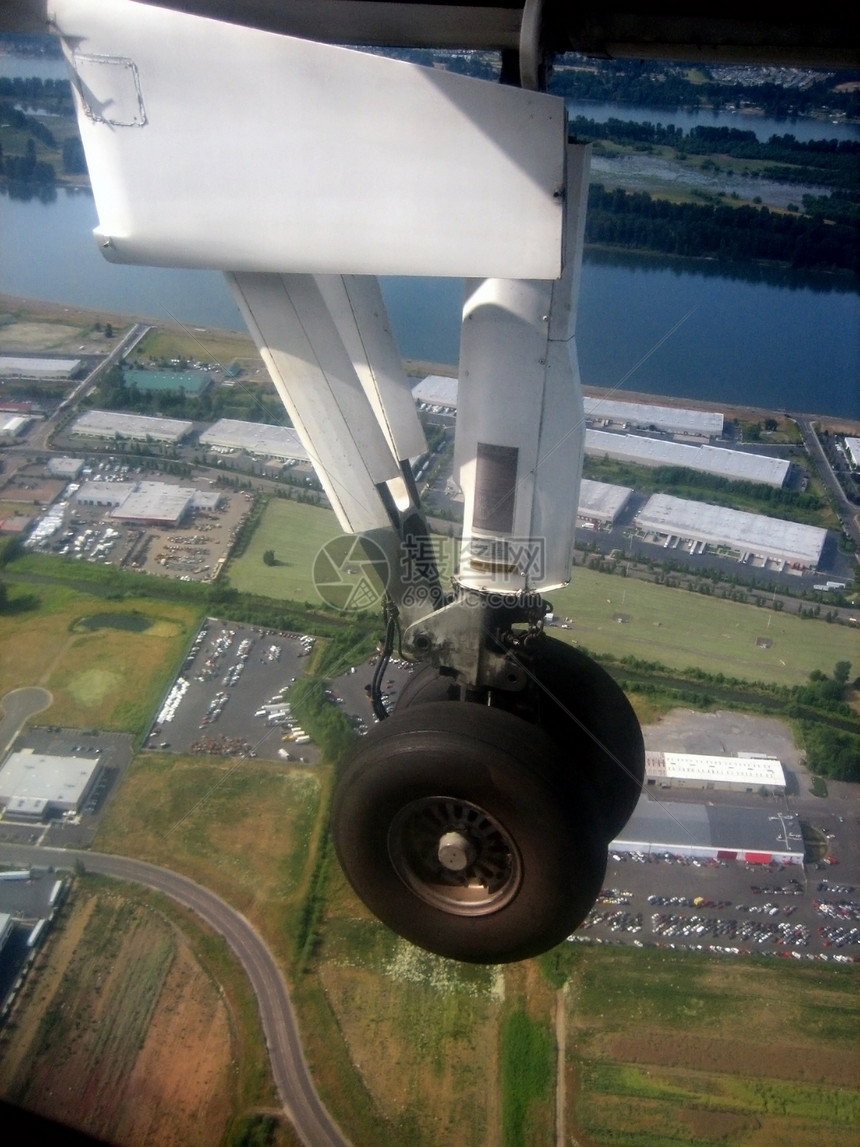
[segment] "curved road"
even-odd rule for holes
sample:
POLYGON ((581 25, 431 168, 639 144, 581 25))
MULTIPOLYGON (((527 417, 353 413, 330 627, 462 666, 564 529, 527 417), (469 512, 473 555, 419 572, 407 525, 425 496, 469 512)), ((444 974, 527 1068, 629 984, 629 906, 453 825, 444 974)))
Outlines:
POLYGON ((5 844, 0 844, 0 860, 22 866, 31 865, 69 869, 80 861, 88 871, 141 884, 162 893, 195 912, 225 939, 242 964, 257 996, 262 1024, 268 1047, 274 1080, 283 1105, 299 1136, 308 1147, 349 1147, 349 1143, 329 1115, 317 1094, 302 1051, 295 1017, 284 979, 268 948, 248 921, 219 897, 190 879, 149 863, 101 853, 5 844))

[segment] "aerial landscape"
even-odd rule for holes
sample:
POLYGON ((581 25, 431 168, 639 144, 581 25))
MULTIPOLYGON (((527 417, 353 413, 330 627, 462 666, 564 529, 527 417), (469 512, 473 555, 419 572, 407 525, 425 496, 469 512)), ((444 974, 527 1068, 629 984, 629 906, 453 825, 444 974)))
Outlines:
MULTIPOLYGON (((486 1147, 849 1146, 860 1121, 856 1043, 860 949, 860 436, 857 204, 860 193, 860 74, 843 70, 558 58, 547 90, 566 99, 571 139, 592 145, 579 322, 584 456, 570 584, 551 590, 542 628, 571 665, 593 656, 635 712, 644 739, 642 798, 611 840, 596 903, 565 940, 526 960, 451 960, 411 943, 375 917, 342 869, 329 818, 338 781, 386 717, 439 699, 388 632, 386 553, 359 552, 277 389, 279 362, 257 349, 220 275, 105 263, 91 239, 96 216, 69 83, 52 37, 0 36, 0 722, 0 1099, 119 1147, 465 1144, 486 1147)), ((424 543, 445 588, 457 576, 465 509, 453 436, 468 413, 457 362, 462 282, 382 282, 426 448, 410 461, 430 529, 424 543)), ((495 53, 415 50, 417 61, 438 70, 494 77, 495 53)))

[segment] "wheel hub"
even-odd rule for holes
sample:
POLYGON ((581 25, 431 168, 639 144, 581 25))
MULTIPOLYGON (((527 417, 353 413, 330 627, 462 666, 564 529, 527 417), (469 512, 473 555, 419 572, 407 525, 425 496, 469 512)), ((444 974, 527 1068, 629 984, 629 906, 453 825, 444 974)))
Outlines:
POLYGON ((389 857, 400 879, 425 902, 444 911, 458 915, 483 915, 497 910, 512 899, 520 886, 522 873, 520 857, 512 839, 500 822, 476 804, 450 797, 434 796, 414 801, 404 807, 393 820, 388 836, 389 857))

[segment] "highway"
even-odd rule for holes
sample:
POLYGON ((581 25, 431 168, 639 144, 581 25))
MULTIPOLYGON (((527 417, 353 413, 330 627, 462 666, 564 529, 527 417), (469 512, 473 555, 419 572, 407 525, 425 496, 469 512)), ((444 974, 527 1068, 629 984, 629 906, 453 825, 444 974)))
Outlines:
POLYGON ((79 861, 90 872, 140 884, 164 894, 193 911, 225 939, 241 963, 256 994, 274 1079, 282 1104, 298 1135, 308 1147, 350 1147, 350 1143, 333 1121, 316 1091, 302 1050, 295 1016, 284 979, 271 953, 247 919, 216 895, 190 879, 149 863, 101 853, 5 844, 0 843, 0 862, 18 867, 37 866, 72 870, 79 861))
POLYGON ((854 541, 860 551, 860 525, 858 521, 857 507, 850 502, 833 470, 815 431, 814 423, 816 419, 807 415, 791 415, 801 433, 806 451, 816 468, 821 478, 831 493, 845 534, 854 541))

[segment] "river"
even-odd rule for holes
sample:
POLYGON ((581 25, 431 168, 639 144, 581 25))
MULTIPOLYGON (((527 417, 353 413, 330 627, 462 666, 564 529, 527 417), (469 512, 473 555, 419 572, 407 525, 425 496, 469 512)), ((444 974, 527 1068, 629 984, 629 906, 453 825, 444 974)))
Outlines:
MULTIPOLYGON (((588 254, 584 264, 577 335, 582 374, 585 385, 622 388, 652 394, 860 418, 860 311, 857 294, 822 276, 815 284, 776 271, 753 277, 710 264, 671 262, 662 259, 588 254)), ((0 194, 0 292, 198 325, 241 330, 243 324, 222 277, 216 273, 115 266, 102 260, 90 235, 97 220, 91 193, 61 189, 52 202, 20 202, 0 194)), ((462 284, 452 279, 386 279, 383 290, 402 353, 408 358, 451 364, 457 362, 462 284)), ((23 61, 0 56, 0 74, 9 74, 10 59, 27 75, 37 62, 49 73, 58 61, 23 61)), ((623 116, 643 111, 603 104, 623 116)), ((774 132, 787 126, 770 120, 774 132)), ((575 114, 584 113, 586 105, 575 105, 575 114)))

